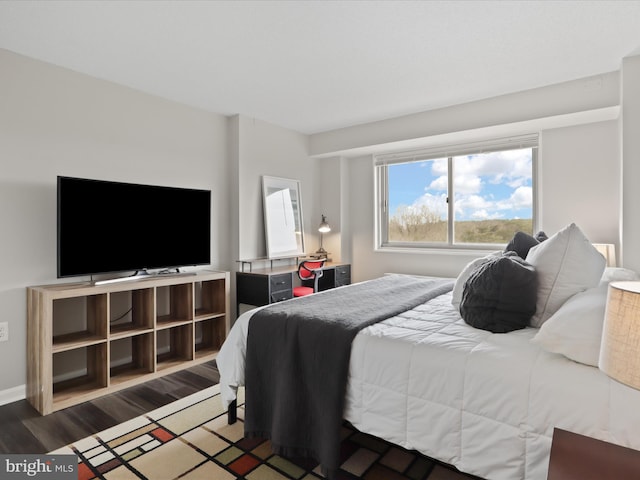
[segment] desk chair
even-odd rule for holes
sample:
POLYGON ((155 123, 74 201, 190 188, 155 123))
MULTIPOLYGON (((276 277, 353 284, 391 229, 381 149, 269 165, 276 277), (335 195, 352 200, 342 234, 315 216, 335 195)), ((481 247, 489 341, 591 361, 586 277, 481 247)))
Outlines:
POLYGON ((293 288, 293 293, 294 297, 300 297, 312 294, 318 292, 318 283, 319 279, 323 274, 323 267, 326 260, 316 260, 312 261, 302 261, 298 267, 298 278, 304 283, 313 280, 313 287, 305 286, 298 286, 293 288))

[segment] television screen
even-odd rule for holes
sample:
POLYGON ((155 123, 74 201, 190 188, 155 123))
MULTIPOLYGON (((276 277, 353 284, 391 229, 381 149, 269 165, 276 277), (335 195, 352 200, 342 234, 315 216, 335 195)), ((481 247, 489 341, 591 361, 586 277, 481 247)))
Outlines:
POLYGON ((202 190, 124 183, 59 176, 57 186, 57 261, 58 277, 76 276, 103 273, 168 268, 210 264, 210 228, 211 194, 210 190, 202 190))

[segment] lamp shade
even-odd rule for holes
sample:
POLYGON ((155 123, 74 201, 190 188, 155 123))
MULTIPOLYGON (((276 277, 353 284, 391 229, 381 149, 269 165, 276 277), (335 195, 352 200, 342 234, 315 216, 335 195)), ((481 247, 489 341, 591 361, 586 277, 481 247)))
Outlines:
POLYGON ((326 220, 326 216, 322 214, 322 219, 320 224, 317 230, 321 233, 327 233, 331 231, 331 227, 330 226, 326 220))
POLYGON ((613 282, 609 285, 599 362, 599 368, 608 375, 618 381, 640 390, 640 282, 613 282))

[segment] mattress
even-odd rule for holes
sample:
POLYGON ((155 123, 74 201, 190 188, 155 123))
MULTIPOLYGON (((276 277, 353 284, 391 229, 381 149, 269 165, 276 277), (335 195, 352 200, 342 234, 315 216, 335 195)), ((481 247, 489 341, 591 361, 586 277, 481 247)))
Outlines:
MULTIPOLYGON (((447 293, 405 312, 364 329, 356 337, 352 346, 345 418, 360 430, 453 465, 463 471, 489 480, 546 479, 553 427, 560 428, 640 450, 640 392, 612 380, 597 368, 577 363, 557 354, 547 352, 531 342, 538 329, 527 328, 506 334, 495 334, 471 327, 464 322, 451 304, 451 293, 447 293)), ((244 385, 244 361, 246 333, 253 310, 242 315, 236 322, 217 359, 221 375, 221 393, 226 404, 234 399, 236 387, 244 385)))

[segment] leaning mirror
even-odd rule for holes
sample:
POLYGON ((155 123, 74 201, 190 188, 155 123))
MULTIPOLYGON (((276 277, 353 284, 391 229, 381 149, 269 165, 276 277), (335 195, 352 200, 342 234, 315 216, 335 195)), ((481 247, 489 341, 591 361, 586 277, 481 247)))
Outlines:
POLYGON ((304 255, 304 240, 300 186, 297 180, 273 177, 263 176, 263 201, 267 257, 271 258, 304 255))

